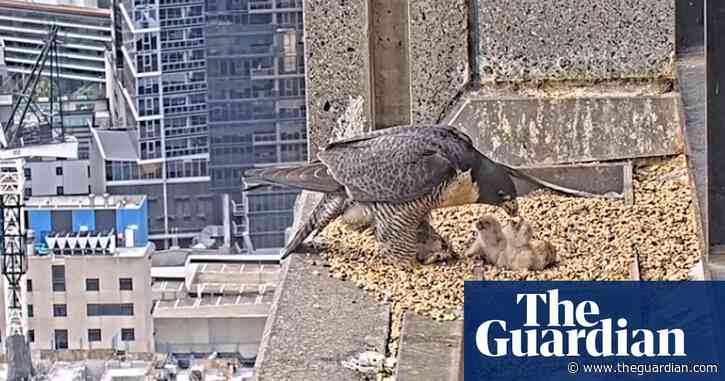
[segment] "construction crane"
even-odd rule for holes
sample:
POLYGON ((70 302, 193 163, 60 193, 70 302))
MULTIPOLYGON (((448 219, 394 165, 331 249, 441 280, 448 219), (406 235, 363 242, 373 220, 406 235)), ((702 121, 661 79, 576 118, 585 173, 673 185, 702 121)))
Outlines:
POLYGON ((2 257, 2 272, 5 278, 6 330, 6 358, 9 366, 6 380, 13 381, 31 380, 32 368, 29 345, 26 338, 27 320, 23 313, 25 304, 24 290, 25 286, 24 277, 27 271, 27 260, 26 253, 27 235, 24 218, 24 163, 26 158, 77 158, 77 140, 64 134, 62 96, 60 86, 60 70, 58 50, 59 38, 58 26, 52 25, 30 73, 17 93, 13 93, 14 101, 7 121, 0 126, 0 217, 2 236, 0 240, 0 253, 2 257), (37 90, 42 76, 48 79, 48 112, 44 111, 35 103, 38 97, 37 90), (28 118, 30 112, 34 118, 28 118))

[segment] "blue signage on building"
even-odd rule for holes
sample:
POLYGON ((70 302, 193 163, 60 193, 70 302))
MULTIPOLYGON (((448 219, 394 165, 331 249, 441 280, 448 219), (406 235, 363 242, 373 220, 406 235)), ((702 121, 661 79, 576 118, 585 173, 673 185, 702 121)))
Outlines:
POLYGON ((492 381, 534 380, 538 381, 597 380, 724 380, 720 367, 725 365, 725 282, 480 282, 465 282, 464 311, 464 380, 492 381))

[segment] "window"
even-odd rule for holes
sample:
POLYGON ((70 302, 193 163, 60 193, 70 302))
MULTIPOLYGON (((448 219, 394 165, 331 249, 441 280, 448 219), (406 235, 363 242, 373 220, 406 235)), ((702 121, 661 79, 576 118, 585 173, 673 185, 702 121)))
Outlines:
POLYGON ((31 180, 32 178, 31 174, 32 172, 30 168, 24 168, 24 173, 26 181, 27 180, 31 180))
POLYGON ((65 267, 62 265, 56 265, 52 267, 52 290, 55 292, 62 292, 66 291, 65 276, 65 267))
POLYGON ((27 332, 28 340, 30 343, 34 343, 35 339, 34 331, 33 329, 29 329, 27 332))
POLYGON ((62 176, 63 174, 63 168, 61 167, 56 167, 56 175, 58 176, 62 176))
POLYGON ((67 311, 66 304, 54 304, 53 307, 53 316, 56 317, 66 317, 67 315, 67 311))
POLYGON ((99 279, 97 278, 88 278, 85 280, 86 286, 86 291, 99 291, 99 279))
POLYGON ((121 340, 124 341, 134 341, 135 339, 135 333, 133 328, 122 328, 121 331, 121 340))
POLYGON ((102 341, 101 330, 102 329, 88 329, 88 341, 91 342, 98 342, 102 341))
POLYGON ((133 290, 133 285, 132 278, 120 278, 119 281, 119 286, 120 290, 133 290))
POLYGON ((63 186, 57 186, 56 189, 56 194, 59 195, 64 195, 64 190, 63 186))
POLYGON ((62 330, 55 330, 54 333, 55 340, 54 341, 55 345, 55 349, 58 350, 68 349, 68 330, 64 329, 60 329, 62 330))
POLYGON ((33 306, 32 304, 28 304, 27 307, 27 317, 30 318, 34 317, 34 311, 33 306))
POLYGON ((25 191, 25 197, 30 198, 28 197, 32 197, 32 188, 26 188, 24 189, 25 191))
POLYGON ((27 279, 26 282, 26 291, 28 292, 32 292, 33 288, 32 285, 32 281, 31 279, 27 279))
POLYGON ((87 304, 87 316, 134 316, 134 307, 133 303, 120 304, 110 303, 104 304, 87 304))

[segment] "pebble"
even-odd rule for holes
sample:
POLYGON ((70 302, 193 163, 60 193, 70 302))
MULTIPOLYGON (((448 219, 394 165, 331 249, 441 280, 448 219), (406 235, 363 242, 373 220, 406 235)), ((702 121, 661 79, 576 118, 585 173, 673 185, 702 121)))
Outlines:
MULTIPOLYGON (((519 199, 520 214, 534 227, 535 238, 550 241, 558 252, 558 262, 543 271, 514 271, 497 268, 472 258, 459 258, 432 265, 413 266, 379 256, 376 241, 372 235, 352 232, 338 222, 329 225, 318 239, 325 243, 322 253, 333 277, 350 282, 370 293, 382 302, 390 302, 393 306, 392 336, 396 335, 396 317, 401 319, 405 308, 435 319, 460 319, 458 312, 463 307, 463 280, 479 279, 494 280, 628 280, 630 264, 638 254, 642 280, 684 280, 700 257, 691 192, 687 177, 679 175, 687 170, 684 155, 672 158, 637 160, 634 171, 634 205, 626 206, 623 200, 579 198, 544 191, 519 199)), ((498 208, 479 205, 434 210, 431 223, 460 257, 475 236, 474 220, 490 212, 503 221, 508 217, 498 208)))

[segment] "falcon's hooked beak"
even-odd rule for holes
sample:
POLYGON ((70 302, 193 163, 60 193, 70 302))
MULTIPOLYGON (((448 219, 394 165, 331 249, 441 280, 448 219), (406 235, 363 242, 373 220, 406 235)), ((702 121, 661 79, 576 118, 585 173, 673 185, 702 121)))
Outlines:
POLYGON ((502 208, 512 217, 517 217, 518 215, 518 204, 516 199, 514 198, 510 198, 512 199, 505 200, 501 205, 502 208))

